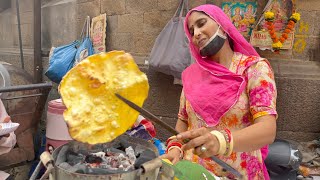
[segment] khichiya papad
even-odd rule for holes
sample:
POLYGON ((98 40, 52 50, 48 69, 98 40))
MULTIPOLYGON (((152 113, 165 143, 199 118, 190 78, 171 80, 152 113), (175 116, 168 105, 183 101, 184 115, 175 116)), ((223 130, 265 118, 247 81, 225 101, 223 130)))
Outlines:
POLYGON ((142 106, 148 95, 149 87, 147 76, 142 72, 139 69, 132 56, 124 51, 112 51, 110 52, 93 55, 80 62, 65 75, 60 84, 59 89, 63 102, 67 109, 63 115, 68 126, 69 132, 72 138, 78 141, 91 144, 103 143, 111 141, 131 128, 138 117, 139 113, 131 108, 115 96, 115 92, 141 106, 142 106))

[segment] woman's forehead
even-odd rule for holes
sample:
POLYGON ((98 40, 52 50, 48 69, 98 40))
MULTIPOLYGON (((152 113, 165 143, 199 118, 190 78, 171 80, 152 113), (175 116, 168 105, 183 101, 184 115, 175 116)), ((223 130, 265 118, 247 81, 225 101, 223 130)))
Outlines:
POLYGON ((192 11, 188 19, 189 22, 195 21, 200 18, 208 17, 204 12, 196 11, 192 11))
POLYGON ((208 17, 205 13, 196 11, 193 11, 188 18, 188 26, 190 27, 199 19, 204 18, 208 18, 208 17))
POLYGON ((215 22, 214 20, 205 13, 200 11, 195 11, 191 12, 191 13, 188 18, 188 28, 193 27, 197 20, 204 18, 210 19, 214 21, 215 22))

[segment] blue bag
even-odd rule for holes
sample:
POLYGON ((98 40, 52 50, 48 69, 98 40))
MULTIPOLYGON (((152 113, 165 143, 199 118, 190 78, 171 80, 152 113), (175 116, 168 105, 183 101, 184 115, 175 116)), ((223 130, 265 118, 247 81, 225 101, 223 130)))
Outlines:
POLYGON ((50 57, 49 67, 45 74, 50 80, 56 83, 60 83, 60 82, 65 74, 73 67, 77 50, 77 46, 79 45, 79 41, 75 41, 70 44, 58 47, 53 50, 51 58, 50 57))
POLYGON ((89 56, 94 54, 94 50, 92 42, 89 36, 90 32, 90 18, 88 15, 86 21, 82 30, 81 36, 82 38, 83 36, 81 44, 78 48, 75 58, 75 65, 81 61, 82 60, 89 56), (85 27, 86 27, 86 35, 83 37, 85 27))

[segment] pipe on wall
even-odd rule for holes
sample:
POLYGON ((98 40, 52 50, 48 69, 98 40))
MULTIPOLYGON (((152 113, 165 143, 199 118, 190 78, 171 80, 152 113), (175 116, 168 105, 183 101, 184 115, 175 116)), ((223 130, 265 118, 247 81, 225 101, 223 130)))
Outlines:
POLYGON ((43 69, 42 65, 41 46, 41 0, 34 0, 34 79, 35 83, 39 83, 42 82, 42 75, 43 69))

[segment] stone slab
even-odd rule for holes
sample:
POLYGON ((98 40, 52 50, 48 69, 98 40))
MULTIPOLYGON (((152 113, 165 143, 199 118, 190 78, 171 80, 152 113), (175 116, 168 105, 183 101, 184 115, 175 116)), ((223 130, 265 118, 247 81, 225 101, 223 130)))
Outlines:
POLYGON ((107 16, 107 28, 106 26, 107 35, 111 33, 115 33, 118 32, 118 17, 117 15, 113 15, 111 16, 107 16))
POLYGON ((161 14, 162 15, 161 11, 157 10, 153 10, 155 11, 145 12, 143 15, 143 32, 159 32, 164 28, 161 25, 162 18, 161 14))
POLYGON ((159 1, 157 2, 158 10, 176 10, 178 6, 180 1, 174 0, 167 0, 163 1, 159 1))
POLYGON ((109 47, 108 50, 123 50, 129 52, 131 51, 133 44, 133 38, 132 33, 112 33, 114 34, 110 34, 108 41, 107 39, 108 47, 109 47))
POLYGON ((206 4, 206 0, 199 0, 195 1, 189 1, 189 9, 191 9, 198 6, 205 4, 206 4))
POLYGON ((320 133, 312 133, 304 132, 298 131, 300 132, 286 131, 277 131, 277 138, 279 138, 289 140, 301 142, 306 142, 318 139, 320 137, 320 133))
POLYGON ((301 14, 301 20, 297 22, 297 23, 295 26, 295 33, 296 35, 300 35, 309 36, 313 34, 314 30, 316 24, 318 24, 316 20, 317 20, 316 15, 317 11, 310 11, 309 9, 305 9, 298 12, 301 14))
POLYGON ((143 13, 134 13, 136 14, 132 14, 118 15, 118 32, 120 33, 133 32, 131 33, 137 32, 141 32, 141 31, 143 27, 143 13))
POLYGON ((302 10, 315 11, 319 11, 320 3, 320 1, 318 0, 306 0, 308 1, 302 0, 297 0, 296 3, 297 3, 296 8, 302 10))
POLYGON ((168 117, 173 118, 177 118, 177 115, 179 107, 179 101, 182 88, 182 86, 173 84, 173 77, 171 76, 166 75, 162 73, 156 72, 149 69, 149 70, 146 71, 149 81, 150 86, 149 95, 147 100, 145 103, 145 107, 149 110, 156 115, 168 117))
POLYGON ((320 81, 312 79, 298 79, 280 78, 276 79, 278 93, 277 106, 279 116, 278 123, 278 129, 283 131, 306 132, 314 132, 312 133, 320 132, 320 109, 319 111, 320 104, 320 100, 319 96, 320 92, 320 81))
POLYGON ((127 14, 138 13, 142 13, 151 11, 157 8, 157 0, 126 0, 126 12, 127 14))
POLYGON ((125 14, 126 8, 126 1, 124 0, 102 0, 101 3, 101 13, 106 13, 107 17, 109 15, 114 15, 125 14))
POLYGON ((151 51, 155 41, 155 37, 159 36, 157 32, 150 32, 146 33, 136 32, 138 33, 133 33, 133 45, 132 52, 135 53, 140 53, 146 55, 150 54, 151 51))
POLYGON ((85 21, 86 17, 89 16, 92 18, 96 16, 100 15, 100 10, 101 4, 100 0, 89 0, 91 1, 86 1, 82 3, 77 3, 77 10, 76 8, 77 14, 77 18, 81 20, 85 21))

